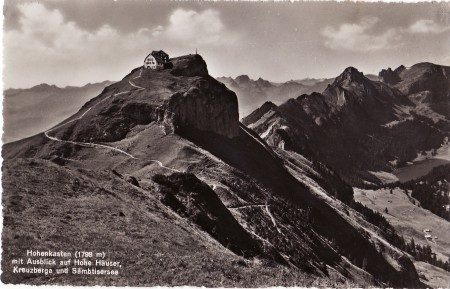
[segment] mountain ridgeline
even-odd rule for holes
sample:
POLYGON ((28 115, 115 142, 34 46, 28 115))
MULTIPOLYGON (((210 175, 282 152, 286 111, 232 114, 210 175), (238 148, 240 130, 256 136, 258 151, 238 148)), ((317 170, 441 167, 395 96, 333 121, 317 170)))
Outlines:
MULTIPOLYGON (((187 285, 256 287, 265 286, 381 286, 416 287, 423 286, 409 255, 388 241, 395 232, 379 228, 351 206, 353 191, 333 169, 337 166, 332 157, 345 150, 329 147, 352 145, 364 133, 381 130, 379 124, 396 121, 397 110, 414 105, 401 91, 386 84, 371 82, 353 68, 348 69, 321 93, 289 100, 280 106, 266 103, 244 121, 253 131, 239 122, 237 95, 208 74, 206 63, 200 55, 187 55, 171 59, 173 67, 162 70, 136 68, 120 81, 107 87, 72 116, 53 128, 35 136, 4 145, 2 153, 4 160, 4 212, 2 282, 9 283, 89 285, 93 284, 147 286, 187 285), (110 259, 123 261, 124 269, 117 277, 92 276, 75 278, 69 275, 54 276, 13 274, 9 260, 27 249, 77 248, 87 242, 92 249, 110 252, 110 259), (340 138, 335 130, 337 126, 349 133, 349 140, 340 138), (322 145, 320 138, 331 142, 322 145)), ((363 149, 355 152, 359 157, 365 153, 363 149)))
POLYGON ((412 160, 423 151, 439 148, 449 136, 450 128, 449 124, 450 118, 449 102, 450 94, 450 68, 429 63, 420 63, 408 68, 402 66, 394 70, 388 69, 380 72, 378 81, 369 79, 353 67, 349 67, 320 93, 304 94, 290 99, 278 106, 270 102, 266 103, 242 120, 244 124, 255 131, 271 145, 297 152, 328 165, 351 185, 377 184, 381 182, 372 172, 384 171, 390 172, 412 160))
POLYGON ((216 79, 225 84, 228 88, 236 93, 239 101, 239 112, 241 118, 246 116, 265 102, 270 100, 277 103, 281 103, 291 98, 299 95, 323 90, 333 79, 312 79, 292 80, 282 83, 275 83, 259 78, 255 81, 246 75, 241 75, 233 79, 230 77, 220 77, 216 79))
POLYGON ((97 95, 107 86, 114 82, 109 81, 105 81, 100 83, 90 83, 80 87, 69 86, 62 88, 52 85, 42 84, 26 89, 8 89, 4 91, 3 110, 4 129, 3 140, 6 143, 34 135, 54 125, 75 113, 83 104, 92 98, 92 96, 97 95))

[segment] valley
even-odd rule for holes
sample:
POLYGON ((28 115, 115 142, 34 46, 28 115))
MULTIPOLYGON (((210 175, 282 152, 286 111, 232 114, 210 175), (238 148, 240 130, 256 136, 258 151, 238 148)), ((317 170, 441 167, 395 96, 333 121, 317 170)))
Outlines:
POLYGON ((406 192, 398 188, 394 188, 391 195, 390 189, 371 190, 355 189, 354 192, 355 201, 359 202, 378 212, 382 213, 385 218, 401 233, 408 242, 414 237, 416 244, 429 245, 436 254, 438 259, 447 260, 450 258, 450 223, 427 210, 416 205, 420 203, 415 199, 416 204, 412 204, 412 198, 406 192), (436 238, 430 241, 426 240, 424 230, 429 229, 433 237, 436 236, 436 238), (385 214, 385 208, 389 210, 385 214))
POLYGON ((450 144, 446 144, 437 149, 435 154, 427 153, 425 157, 422 155, 418 157, 410 163, 402 167, 396 169, 393 173, 398 179, 400 182, 404 182, 419 178, 427 174, 434 168, 440 166, 445 165, 450 163, 450 144))
POLYGON ((446 160, 437 158, 428 159, 419 161, 403 167, 401 167, 395 170, 393 173, 397 178, 399 182, 404 182, 412 180, 417 179, 429 173, 433 168, 448 164, 450 164, 450 162, 446 160))

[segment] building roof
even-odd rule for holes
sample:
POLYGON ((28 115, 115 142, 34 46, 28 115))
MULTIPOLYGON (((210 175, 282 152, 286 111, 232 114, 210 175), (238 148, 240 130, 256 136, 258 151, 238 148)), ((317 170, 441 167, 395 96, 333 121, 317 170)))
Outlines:
POLYGON ((165 61, 160 57, 163 55, 167 56, 167 59, 169 55, 163 51, 161 50, 159 51, 153 51, 148 55, 152 55, 155 59, 157 62, 158 63, 164 63, 167 61, 165 61))

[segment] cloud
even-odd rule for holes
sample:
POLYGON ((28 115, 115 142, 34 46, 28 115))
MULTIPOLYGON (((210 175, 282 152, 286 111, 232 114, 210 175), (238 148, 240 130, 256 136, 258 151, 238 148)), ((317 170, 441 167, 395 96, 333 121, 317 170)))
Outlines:
POLYGON ((408 28, 408 32, 413 33, 428 33, 439 34, 448 31, 450 31, 450 27, 449 26, 445 27, 438 24, 433 21, 434 20, 421 19, 414 23, 408 28))
POLYGON ((203 45, 213 45, 217 46, 225 44, 235 43, 238 39, 238 35, 226 31, 225 27, 221 20, 219 12, 211 9, 204 10, 200 13, 192 10, 176 9, 171 15, 169 19, 169 25, 163 31, 167 37, 173 41, 179 41, 190 46, 203 45))
POLYGON ((148 36, 144 28, 128 34, 122 34, 111 26, 104 25, 94 31, 88 31, 81 28, 74 22, 66 21, 60 11, 47 9, 44 5, 37 3, 19 5, 20 16, 18 29, 5 31, 4 38, 5 84, 9 86, 28 86, 43 82, 54 83, 61 85, 74 84, 81 84, 94 81, 119 78, 118 70, 129 68, 130 55, 136 59, 144 57, 136 52, 143 47, 148 48, 152 41, 148 36))
POLYGON ((399 41, 401 37, 397 29, 392 28, 378 33, 374 31, 376 25, 379 21, 379 18, 375 17, 363 17, 359 23, 353 24, 347 23, 340 25, 337 29, 330 26, 325 27, 321 30, 321 34, 325 37, 325 45, 330 48, 336 50, 341 50, 365 52, 377 51, 394 48, 400 45, 399 41))
POLYGON ((57 9, 49 9, 41 3, 34 2, 17 6, 20 14, 18 28, 4 32, 5 83, 7 87, 18 87, 29 86, 44 82, 61 85, 74 84, 81 84, 108 79, 116 80, 121 78, 129 69, 138 66, 149 50, 161 48, 169 51, 186 52, 185 46, 193 46, 212 47, 232 42, 237 39, 235 34, 229 33, 220 18, 220 14, 213 10, 207 10, 200 12, 179 9, 172 12, 166 24, 153 27, 143 27, 129 33, 123 33, 111 26, 106 24, 92 31, 81 28, 77 23, 66 20, 61 12, 57 9))

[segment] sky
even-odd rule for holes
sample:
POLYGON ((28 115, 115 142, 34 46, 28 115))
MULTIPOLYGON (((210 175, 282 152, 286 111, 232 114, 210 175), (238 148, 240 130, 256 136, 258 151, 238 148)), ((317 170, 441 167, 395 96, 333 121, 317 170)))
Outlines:
POLYGON ((450 3, 401 4, 397 3, 299 2, 210 2, 188 1, 180 2, 136 0, 81 0, 75 1, 53 0, 43 1, 5 0, 4 9, 3 45, 4 63, 3 74, 4 88, 26 88, 43 83, 54 84, 61 87, 72 85, 76 86, 107 80, 120 80, 133 69, 142 65, 145 57, 153 50, 164 50, 172 57, 198 52, 207 62, 209 72, 213 77, 247 75, 254 79, 259 77, 278 82, 294 79, 335 77, 350 65, 367 74, 377 74, 381 69, 403 65, 408 66, 425 61, 450 66, 450 3))

